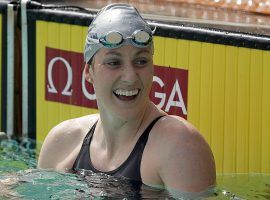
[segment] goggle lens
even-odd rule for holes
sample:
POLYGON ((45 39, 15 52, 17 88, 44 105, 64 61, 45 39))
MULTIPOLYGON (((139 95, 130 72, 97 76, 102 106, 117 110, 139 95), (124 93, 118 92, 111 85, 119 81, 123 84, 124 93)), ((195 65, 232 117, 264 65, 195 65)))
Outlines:
POLYGON ((121 44, 123 40, 123 36, 118 32, 109 32, 106 36, 101 38, 100 41, 104 46, 109 47, 115 47, 121 44))
POLYGON ((139 45, 145 46, 146 45, 150 43, 151 41, 151 39, 150 34, 142 30, 140 30, 136 31, 133 35, 133 39, 132 37, 133 42, 139 45))

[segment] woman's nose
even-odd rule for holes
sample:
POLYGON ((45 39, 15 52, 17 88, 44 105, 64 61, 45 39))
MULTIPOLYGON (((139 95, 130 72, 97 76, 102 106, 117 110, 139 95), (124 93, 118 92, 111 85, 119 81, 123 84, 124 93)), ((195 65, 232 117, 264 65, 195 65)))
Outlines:
POLYGON ((122 75, 121 77, 122 81, 127 83, 132 84, 137 80, 137 73, 135 68, 132 64, 129 64, 125 65, 122 69, 122 75))

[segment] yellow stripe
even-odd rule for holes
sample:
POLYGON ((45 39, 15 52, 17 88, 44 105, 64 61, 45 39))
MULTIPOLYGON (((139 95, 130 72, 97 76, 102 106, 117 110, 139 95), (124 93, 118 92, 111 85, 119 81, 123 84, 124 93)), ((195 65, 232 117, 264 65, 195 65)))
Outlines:
POLYGON ((199 128, 200 126, 200 117, 199 119, 200 112, 199 114, 200 108, 200 78, 201 68, 200 70, 201 64, 201 43, 199 42, 192 41, 190 42, 189 55, 189 64, 188 91, 188 120, 191 122, 197 127, 199 128))
POLYGON ((200 94, 200 116, 199 114, 200 120, 200 131, 208 142, 210 145, 211 143, 211 131, 212 109, 212 82, 213 74, 212 76, 213 70, 213 46, 215 45, 208 43, 202 43, 201 58, 201 73, 200 94))
POLYGON ((217 171, 223 171, 223 152, 224 144, 223 146, 224 134, 224 103, 225 95, 224 97, 225 85, 225 78, 224 73, 225 75, 226 57, 226 50, 224 45, 214 45, 213 60, 213 67, 212 88, 213 86, 212 93, 212 128, 211 135, 212 133, 211 141, 211 145, 213 149, 215 158, 216 158, 216 167, 217 171))
POLYGON ((59 27, 59 31, 60 49, 63 50, 70 51, 71 49, 71 39, 70 41, 71 35, 71 25, 64 24, 60 24, 59 27))
POLYGON ((163 48, 167 51, 164 52, 164 65, 170 67, 176 67, 177 63, 176 65, 177 53, 177 41, 176 39, 166 38, 165 41, 165 48, 163 48))
POLYGON ((78 25, 73 25, 70 31, 71 31, 70 35, 71 39, 71 50, 77 52, 83 52, 84 48, 84 45, 87 32, 87 27, 77 26, 78 25))
POLYGON ((182 69, 188 69, 189 63, 189 43, 190 45, 189 41, 183 40, 177 40, 177 53, 176 57, 177 61, 176 62, 176 66, 182 69))
POLYGON ((263 85, 262 89, 263 93, 262 100, 262 154, 262 172, 265 173, 270 173, 270 127, 269 123, 270 119, 270 94, 269 90, 270 82, 270 51, 264 51, 263 54, 263 85))
POLYGON ((262 129, 261 125, 262 115, 261 117, 262 109, 262 72, 263 68, 262 63, 263 62, 262 58, 262 51, 258 50, 251 50, 250 71, 250 111, 249 128, 250 126, 249 133, 249 172, 260 172, 261 168, 261 131, 262 129))
POLYGON ((237 96, 238 94, 237 103, 237 157, 237 161, 236 172, 243 173, 247 173, 249 170, 249 160, 248 162, 249 154, 249 139, 248 135, 249 131, 249 102, 250 104, 249 98, 250 94, 249 90, 250 78, 250 50, 243 48, 239 48, 238 55, 238 87, 237 96))
POLYGON ((43 140, 45 135, 47 134, 48 130, 48 105, 44 104, 45 94, 44 90, 45 86, 45 56, 46 54, 45 49, 45 45, 47 42, 47 36, 48 38, 47 29, 48 31, 47 23, 42 21, 37 21, 36 24, 36 67, 36 80, 36 129, 37 133, 36 137, 38 142, 44 141, 43 140))
MULTIPOLYGON (((58 23, 51 22, 47 22, 47 29, 45 33, 44 34, 46 33, 47 35, 47 43, 45 43, 47 47, 48 46, 54 48, 59 49, 60 45, 60 30, 59 30, 60 28, 60 24, 58 23)), ((37 36, 39 36, 38 34, 37 36)))
MULTIPOLYGON (((225 100, 224 123, 224 157, 223 172, 227 173, 231 173, 235 172, 236 168, 236 138, 237 134, 236 129, 236 120, 237 114, 236 116, 237 104, 237 90, 236 92, 237 84, 237 76, 238 48, 234 47, 226 46, 226 57, 225 88, 225 100)), ((218 134, 217 132, 212 134, 218 134)))
POLYGON ((154 50, 155 48, 154 55, 154 59, 153 57, 154 63, 155 65, 164 66, 165 60, 165 38, 156 36, 154 38, 154 45, 155 43, 154 50))

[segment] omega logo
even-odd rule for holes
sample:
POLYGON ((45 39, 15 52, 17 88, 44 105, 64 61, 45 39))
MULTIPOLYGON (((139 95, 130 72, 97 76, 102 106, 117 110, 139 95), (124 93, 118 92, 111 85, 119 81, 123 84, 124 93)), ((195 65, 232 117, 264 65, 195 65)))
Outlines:
POLYGON ((68 74, 68 79, 66 84, 65 87, 61 93, 63 95, 70 96, 72 93, 72 89, 70 89, 72 82, 72 69, 70 65, 64 58, 60 57, 55 57, 49 62, 47 75, 49 84, 47 85, 48 91, 48 92, 53 93, 57 93, 57 91, 54 85, 52 78, 52 73, 53 67, 56 61, 58 61, 58 60, 63 62, 67 70, 68 74))

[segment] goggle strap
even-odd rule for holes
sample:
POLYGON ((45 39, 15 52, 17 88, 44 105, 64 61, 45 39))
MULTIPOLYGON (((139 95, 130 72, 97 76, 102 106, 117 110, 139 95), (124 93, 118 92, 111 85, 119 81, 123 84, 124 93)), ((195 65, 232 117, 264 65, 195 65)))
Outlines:
POLYGON ((152 36, 153 36, 156 30, 156 26, 155 25, 154 30, 151 30, 151 32, 152 36))

